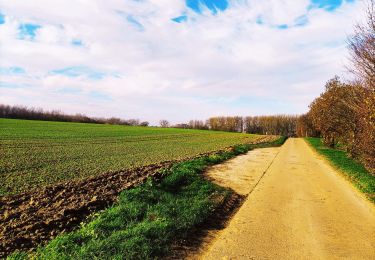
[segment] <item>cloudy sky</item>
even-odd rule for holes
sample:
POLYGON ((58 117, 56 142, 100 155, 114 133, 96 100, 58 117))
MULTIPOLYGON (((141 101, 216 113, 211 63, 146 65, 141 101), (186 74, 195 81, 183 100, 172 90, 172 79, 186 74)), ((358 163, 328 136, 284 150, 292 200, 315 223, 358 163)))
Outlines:
POLYGON ((345 66, 347 62, 346 37, 352 33, 353 24, 361 19, 363 3, 357 0, 149 0, 0 0, 0 104, 23 105, 48 109, 58 109, 67 113, 85 113, 92 116, 114 116, 147 120, 155 124, 163 117, 175 123, 217 115, 297 114, 305 112, 309 103, 323 90, 325 82, 336 74, 345 77, 345 66))

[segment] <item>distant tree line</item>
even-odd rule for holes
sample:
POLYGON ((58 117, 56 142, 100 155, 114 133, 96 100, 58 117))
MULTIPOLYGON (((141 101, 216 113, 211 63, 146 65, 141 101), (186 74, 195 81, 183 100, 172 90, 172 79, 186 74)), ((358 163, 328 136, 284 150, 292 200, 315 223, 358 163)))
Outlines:
POLYGON ((208 126, 204 121, 200 120, 190 120, 188 124, 188 128, 195 129, 204 130, 208 130, 209 128, 208 126))
POLYGON ((188 129, 208 130, 209 130, 209 126, 207 122, 200 120, 191 120, 187 123, 181 123, 173 125, 173 127, 177 128, 188 129))
POLYGON ((189 129, 213 130, 217 131, 240 132, 244 132, 254 134, 277 135, 292 136, 296 136, 296 127, 299 117, 292 115, 274 115, 272 116, 250 116, 246 117, 236 116, 226 116, 212 117, 205 121, 197 120, 192 120, 187 124, 178 124, 173 126, 173 127, 189 129))
POLYGON ((296 127, 298 119, 298 115, 276 115, 272 116, 263 116, 245 117, 244 122, 245 128, 247 133, 257 134, 276 135, 288 136, 290 137, 296 135, 296 127))
POLYGON ((375 0, 370 0, 367 12, 367 22, 364 24, 360 24, 355 27, 355 34, 349 40, 349 49, 351 57, 351 65, 349 69, 355 76, 355 81, 343 82, 337 76, 327 82, 323 93, 310 104, 310 109, 308 113, 300 117, 298 121, 297 132, 298 136, 321 136, 325 144, 331 147, 335 147, 340 146, 345 148, 351 156, 362 161, 371 172, 375 175, 375 0))
POLYGON ((209 129, 214 130, 222 131, 237 132, 243 132, 244 130, 244 120, 243 118, 238 116, 228 117, 220 116, 222 117, 212 117, 207 120, 207 122, 209 129))
POLYGON ((89 123, 104 124, 124 125, 135 126, 147 126, 150 124, 146 121, 141 122, 139 119, 122 119, 114 117, 108 118, 89 117, 83 114, 68 115, 56 110, 46 111, 40 108, 30 108, 23 106, 12 106, 8 105, 0 104, 0 117, 3 118, 19 119, 38 120, 50 121, 71 122, 89 123))

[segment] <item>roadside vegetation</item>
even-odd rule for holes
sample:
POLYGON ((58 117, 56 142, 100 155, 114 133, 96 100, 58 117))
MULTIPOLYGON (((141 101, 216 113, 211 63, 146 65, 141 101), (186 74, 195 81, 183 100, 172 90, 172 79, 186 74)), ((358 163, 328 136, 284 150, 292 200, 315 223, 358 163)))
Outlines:
POLYGON ((330 148, 324 145, 322 138, 306 138, 307 142, 319 153, 324 156, 327 160, 355 185, 359 190, 366 194, 367 197, 375 203, 375 176, 370 174, 368 170, 360 163, 352 158, 350 158, 347 152, 338 148, 330 148))
POLYGON ((123 170, 156 163, 187 158, 203 153, 214 151, 238 144, 253 142, 258 136, 239 133, 231 133, 181 129, 141 127, 79 123, 72 123, 26 120, 0 119, 0 155, 0 180, 2 184, 0 188, 0 195, 14 194, 35 188, 64 181, 98 175, 105 172, 123 170))
POLYGON ((273 142, 258 144, 248 144, 236 145, 233 149, 205 156, 192 160, 175 164, 172 168, 162 171, 163 178, 156 180, 150 179, 145 183, 132 189, 126 190, 121 193, 117 204, 102 212, 95 214, 91 222, 84 224, 76 231, 58 236, 44 247, 40 247, 36 252, 30 255, 23 252, 15 252, 8 259, 25 259, 32 257, 40 259, 152 259, 168 255, 171 246, 178 239, 186 238, 197 226, 205 222, 213 213, 233 192, 218 186, 203 178, 202 174, 207 167, 224 161, 255 148, 278 146, 283 144, 286 138, 282 137, 273 142))

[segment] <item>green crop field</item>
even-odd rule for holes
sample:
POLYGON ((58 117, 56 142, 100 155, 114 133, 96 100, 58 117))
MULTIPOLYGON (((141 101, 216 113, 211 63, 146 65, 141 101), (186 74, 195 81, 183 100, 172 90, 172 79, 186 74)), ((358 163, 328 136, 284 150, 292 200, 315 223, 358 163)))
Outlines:
POLYGON ((0 180, 2 184, 0 188, 0 195, 16 194, 23 191, 63 181, 91 176, 106 172, 132 168, 168 160, 180 159, 242 143, 251 142, 256 136, 247 134, 192 130, 167 128, 138 127, 76 123, 5 119, 0 119, 0 180))

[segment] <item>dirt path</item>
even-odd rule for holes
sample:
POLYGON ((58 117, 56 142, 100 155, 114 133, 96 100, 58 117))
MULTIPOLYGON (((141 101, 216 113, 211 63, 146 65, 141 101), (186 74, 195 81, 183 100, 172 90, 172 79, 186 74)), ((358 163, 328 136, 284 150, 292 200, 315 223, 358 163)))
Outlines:
POLYGON ((280 149, 280 148, 273 147, 269 148, 256 149, 249 152, 247 154, 238 156, 233 159, 221 164, 214 166, 207 172, 206 176, 213 182, 221 186, 230 188, 240 195, 248 195, 253 188, 254 188, 276 156, 280 149))
MULTIPOLYGON (((196 258, 207 259, 375 259, 375 207, 369 202, 336 172, 301 139, 289 139, 281 149, 264 175, 251 193, 243 205, 234 217, 227 228, 221 231, 206 251, 196 258)), ((261 177, 256 173, 255 179, 261 177)), ((243 185, 248 186, 246 180, 243 185)))

